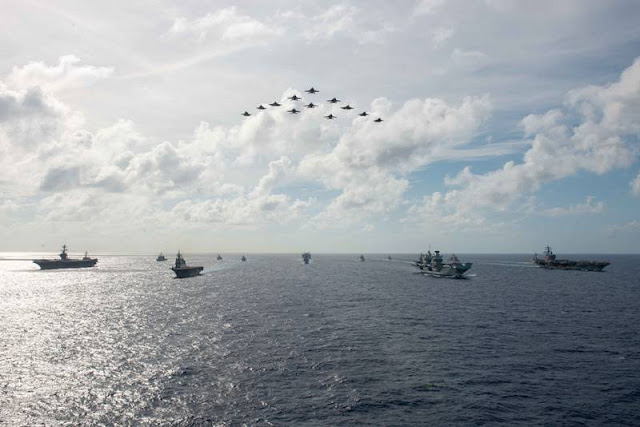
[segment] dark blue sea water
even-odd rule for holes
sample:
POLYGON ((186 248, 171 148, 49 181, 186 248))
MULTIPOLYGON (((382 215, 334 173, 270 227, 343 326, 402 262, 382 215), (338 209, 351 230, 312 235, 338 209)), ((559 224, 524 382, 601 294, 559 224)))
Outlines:
MULTIPOLYGON (((314 255, 311 264, 303 265, 300 255, 249 255, 246 263, 239 262, 239 255, 226 255, 223 262, 215 262, 215 255, 184 255, 189 263, 205 265, 205 275, 185 280, 174 279, 168 262, 158 264, 153 257, 101 256, 97 267, 91 269, 42 271, 28 261, 0 261, 0 425, 123 424, 174 425, 468 425, 640 425, 640 256, 606 256, 613 263, 602 273, 539 270, 527 263, 528 255, 465 255, 460 260, 475 262, 468 280, 440 279, 418 275, 410 262, 416 255, 395 255, 391 262, 382 255, 368 255, 365 263, 355 255, 314 255)), ((32 254, 5 254, 5 258, 31 258, 32 254)))

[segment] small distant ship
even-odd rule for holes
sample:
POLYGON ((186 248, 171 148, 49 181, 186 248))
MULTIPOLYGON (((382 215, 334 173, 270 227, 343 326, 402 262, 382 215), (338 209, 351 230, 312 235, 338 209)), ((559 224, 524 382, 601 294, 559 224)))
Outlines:
POLYGON ((175 272, 177 278, 184 278, 193 277, 199 275, 204 268, 203 266, 188 266, 186 262, 179 252, 178 252, 176 257, 175 264, 171 269, 175 272))
POLYGON ((363 262, 365 261, 365 259, 364 255, 361 255, 360 257, 360 261, 363 262))
POLYGON ((388 260, 392 260, 392 258, 389 254, 388 259, 388 260))
POLYGON ((433 255, 430 250, 425 254, 420 254, 420 259, 416 262, 416 266, 425 274, 440 277, 463 278, 465 272, 469 270, 472 266, 472 263, 461 263, 455 254, 452 254, 447 263, 443 263, 443 258, 438 250, 434 251, 433 255))
POLYGON ((97 258, 90 258, 86 251, 83 259, 74 259, 68 258, 67 249, 66 245, 63 245, 61 253, 59 255, 60 259, 36 259, 32 261, 44 270, 48 269, 77 268, 94 267, 98 260, 97 258))
POLYGON ((167 259, 163 254, 162 252, 157 256, 156 261, 160 262, 161 261, 166 261, 167 259))
POLYGON ((578 261, 557 259, 555 254, 552 251, 550 246, 546 246, 543 254, 544 258, 538 258, 537 254, 534 254, 532 261, 537 265, 543 268, 556 269, 590 271, 601 271, 611 263, 607 261, 588 261, 584 260, 578 261))
POLYGON ((247 258, 243 255, 241 259, 242 263, 243 262, 247 261, 247 258))
POLYGON ((305 264, 309 264, 309 262, 311 258, 311 254, 309 252, 305 252, 302 254, 302 258, 305 264))
POLYGON ((219 261, 221 261, 223 259, 220 254, 218 254, 217 259, 219 261))

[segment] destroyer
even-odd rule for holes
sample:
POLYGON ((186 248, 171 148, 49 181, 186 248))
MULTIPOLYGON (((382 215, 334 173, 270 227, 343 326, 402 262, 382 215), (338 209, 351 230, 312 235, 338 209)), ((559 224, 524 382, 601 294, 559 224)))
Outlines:
POLYGON ((420 254, 420 259, 416 262, 416 266, 423 272, 421 273, 439 277, 464 278, 464 273, 472 267, 472 263, 461 263, 455 254, 452 254, 447 263, 443 263, 443 258, 437 249, 433 255, 430 250, 425 254, 420 254))
POLYGON ((60 260, 46 259, 36 259, 32 261, 41 267, 41 269, 51 269, 74 268, 80 268, 93 267, 97 263, 98 259, 96 258, 90 258, 86 252, 82 259, 72 259, 68 258, 66 245, 63 245, 61 253, 59 254, 60 260))
POLYGON ((305 252, 302 254, 302 258, 305 264, 309 264, 309 262, 311 258, 311 254, 309 252, 305 252))
POLYGON ((537 265, 543 268, 571 270, 594 271, 601 271, 611 263, 607 261, 586 261, 584 260, 578 261, 557 259, 555 254, 551 250, 550 246, 546 246, 543 254, 544 258, 538 258, 538 254, 534 254, 532 261, 537 265))
POLYGON ((167 259, 163 254, 162 252, 157 256, 156 261, 160 262, 162 261, 166 261, 167 259))
POLYGON ((176 257, 175 264, 171 269, 175 272, 177 278, 184 278, 191 277, 199 275, 203 268, 202 266, 188 266, 186 262, 179 252, 176 257))

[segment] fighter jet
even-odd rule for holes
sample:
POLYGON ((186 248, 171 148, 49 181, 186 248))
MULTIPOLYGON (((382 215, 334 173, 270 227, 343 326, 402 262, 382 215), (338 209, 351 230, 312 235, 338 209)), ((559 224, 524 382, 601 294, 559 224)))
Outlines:
POLYGON ((293 109, 286 111, 293 114, 297 114, 301 112, 300 111, 295 109, 294 107, 293 109))
POLYGON ((373 121, 378 123, 383 121, 383 119, 379 118, 378 118, 373 121))
POLYGON ((257 106, 259 107, 255 107, 260 110, 265 110, 266 108, 262 105, 257 106))
POLYGON ((246 111, 243 111, 245 112, 241 114, 246 117, 251 116, 251 114, 246 111))
POLYGON ((346 106, 341 107, 339 108, 346 110, 350 110, 354 108, 352 107, 351 106, 347 104, 346 106))
POLYGON ((310 103, 306 105, 305 106, 305 107, 310 108, 314 108, 318 105, 316 105, 311 102, 312 103, 310 103))
POLYGON ((314 94, 318 92, 319 92, 319 91, 315 89, 312 87, 309 89, 304 91, 307 93, 314 94))
POLYGON ((280 104, 276 101, 272 102, 274 103, 268 104, 271 106, 278 107, 276 106, 281 106, 281 104, 280 104))
POLYGON ((361 113, 358 115, 364 117, 368 116, 368 114, 366 111, 361 113))
POLYGON ((327 102, 331 103, 335 103, 333 104, 337 103, 341 102, 341 101, 337 99, 335 97, 329 100, 327 100, 327 102))
POLYGON ((301 98, 294 94, 293 96, 289 97, 288 98, 288 99, 296 101, 300 99, 301 99, 301 98))
POLYGON ((327 119, 331 120, 337 117, 331 114, 330 114, 326 116, 323 116, 327 119))

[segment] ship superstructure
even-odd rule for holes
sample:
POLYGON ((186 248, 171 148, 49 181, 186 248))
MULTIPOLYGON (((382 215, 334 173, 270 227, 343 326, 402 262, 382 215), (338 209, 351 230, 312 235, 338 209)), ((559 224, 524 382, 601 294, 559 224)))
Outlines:
POLYGON ((175 265, 171 268, 175 273, 178 278, 184 278, 191 277, 199 275, 204 268, 203 266, 189 266, 184 259, 179 251, 176 256, 175 265))
POLYGON ((426 254, 422 253, 415 264, 421 271, 424 274, 440 277, 463 278, 465 273, 472 267, 472 263, 462 263, 455 254, 452 254, 447 262, 445 263, 439 250, 434 251, 433 255, 430 249, 426 254))

